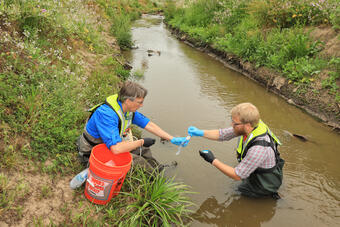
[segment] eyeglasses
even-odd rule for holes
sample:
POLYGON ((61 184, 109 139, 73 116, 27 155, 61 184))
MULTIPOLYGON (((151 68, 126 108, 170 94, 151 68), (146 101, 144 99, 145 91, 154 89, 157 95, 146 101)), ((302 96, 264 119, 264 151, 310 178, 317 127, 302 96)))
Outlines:
POLYGON ((137 101, 135 100, 133 101, 141 105, 142 105, 144 100, 142 101, 137 101))
POLYGON ((235 126, 241 125, 245 123, 237 123, 232 120, 232 125, 235 126))
POLYGON ((133 100, 129 99, 133 102, 135 102, 139 104, 140 105, 142 105, 144 101, 144 99, 140 101, 138 101, 135 99, 133 100))

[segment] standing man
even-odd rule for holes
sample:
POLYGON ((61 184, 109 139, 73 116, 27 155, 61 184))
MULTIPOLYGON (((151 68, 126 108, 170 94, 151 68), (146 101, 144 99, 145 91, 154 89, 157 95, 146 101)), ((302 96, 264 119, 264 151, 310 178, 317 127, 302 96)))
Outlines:
POLYGON ((151 121, 137 110, 143 106, 144 99, 147 94, 147 90, 139 84, 133 82, 127 81, 122 86, 118 94, 112 95, 106 98, 105 102, 97 105, 90 109, 91 114, 87 121, 82 134, 78 139, 77 144, 80 159, 83 165, 87 165, 92 148, 96 145, 101 143, 105 143, 108 149, 115 154, 126 152, 131 152, 133 157, 134 163, 142 162, 143 164, 153 168, 159 167, 159 163, 152 156, 149 147, 155 143, 155 139, 149 138, 145 138, 133 141, 131 132, 130 125, 134 124, 146 130, 163 139, 167 140, 176 145, 186 146, 188 142, 185 141, 185 137, 174 137, 163 130, 157 125, 151 121))
POLYGON ((218 130, 201 130, 192 126, 187 129, 190 136, 200 136, 208 139, 221 141, 230 140, 235 137, 240 136, 237 149, 237 159, 239 163, 235 168, 223 163, 216 159, 210 150, 199 151, 200 155, 208 162, 217 168, 223 173, 236 181, 243 180, 238 189, 243 195, 251 197, 262 197, 271 196, 276 199, 280 198, 277 192, 282 183, 283 174, 282 169, 285 161, 280 157, 277 147, 281 144, 277 137, 272 133, 265 123, 260 120, 260 115, 258 110, 252 103, 242 103, 231 109, 232 127, 218 130))

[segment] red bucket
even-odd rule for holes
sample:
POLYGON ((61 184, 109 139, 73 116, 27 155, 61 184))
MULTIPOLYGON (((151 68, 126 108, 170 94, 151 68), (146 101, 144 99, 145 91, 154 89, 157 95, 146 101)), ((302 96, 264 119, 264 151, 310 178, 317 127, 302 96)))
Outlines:
POLYGON ((120 190, 125 179, 125 177, 131 166, 132 158, 131 154, 127 152, 119 154, 114 154, 107 148, 105 144, 100 144, 94 147, 93 147, 89 161, 90 165, 89 167, 88 180, 87 178, 84 194, 92 203, 104 205, 108 203, 112 198, 118 194, 120 190))

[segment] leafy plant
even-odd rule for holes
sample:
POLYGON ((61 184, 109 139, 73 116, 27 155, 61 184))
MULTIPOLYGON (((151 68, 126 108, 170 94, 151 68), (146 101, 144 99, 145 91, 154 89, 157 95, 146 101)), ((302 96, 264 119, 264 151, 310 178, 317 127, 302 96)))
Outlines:
POLYGON ((191 211, 187 208, 192 205, 193 205, 185 195, 188 193, 188 187, 180 183, 176 183, 173 178, 169 179, 165 178, 163 173, 159 174, 155 172, 150 174, 140 167, 137 167, 132 169, 126 178, 121 193, 124 197, 129 199, 122 204, 121 199, 110 205, 112 207, 124 207, 125 211, 124 214, 118 217, 108 209, 107 212, 107 217, 111 218, 115 217, 114 223, 119 226, 127 225, 128 226, 170 226, 174 224, 179 226, 183 226, 183 218, 188 218, 191 211))
POLYGON ((339 77, 340 79, 340 74, 335 72, 330 72, 329 74, 330 76, 322 81, 322 87, 325 88, 329 89, 330 93, 335 94, 336 94, 339 89, 339 87, 336 83, 336 81, 339 77))
POLYGON ((304 57, 300 58, 296 58, 293 60, 288 61, 286 65, 284 66, 283 70, 288 79, 292 81, 303 83, 308 83, 312 80, 311 79, 314 74, 318 74, 320 71, 314 63, 313 59, 311 59, 307 57, 304 57))

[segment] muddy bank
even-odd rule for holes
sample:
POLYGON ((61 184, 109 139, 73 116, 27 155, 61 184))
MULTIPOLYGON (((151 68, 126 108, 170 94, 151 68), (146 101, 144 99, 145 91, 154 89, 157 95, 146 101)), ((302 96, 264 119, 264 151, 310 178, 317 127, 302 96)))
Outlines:
POLYGON ((340 105, 335 100, 334 96, 330 95, 327 90, 322 88, 321 81, 323 77, 323 72, 320 73, 320 81, 316 81, 309 85, 305 84, 297 86, 291 83, 279 73, 265 67, 256 68, 254 64, 250 63, 249 61, 245 61, 234 55, 218 50, 212 46, 195 39, 178 29, 166 24, 167 27, 174 36, 188 45, 201 51, 206 53, 222 63, 227 67, 232 69, 261 84, 268 90, 284 98, 288 103, 297 107, 303 110, 328 126, 332 128, 336 132, 340 133, 340 105))

